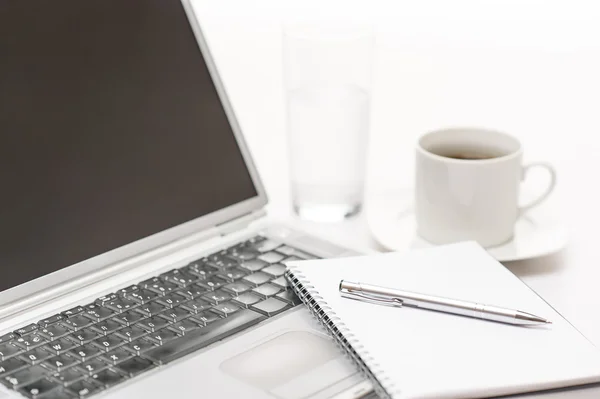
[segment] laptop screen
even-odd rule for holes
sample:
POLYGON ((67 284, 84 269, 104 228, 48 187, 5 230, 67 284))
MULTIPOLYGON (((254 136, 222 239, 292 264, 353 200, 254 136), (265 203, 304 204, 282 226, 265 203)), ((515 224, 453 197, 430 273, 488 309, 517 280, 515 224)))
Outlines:
POLYGON ((180 1, 60 0, 34 2, 9 0, 0 3, 0 292, 7 289, 255 196, 257 193, 180 1))

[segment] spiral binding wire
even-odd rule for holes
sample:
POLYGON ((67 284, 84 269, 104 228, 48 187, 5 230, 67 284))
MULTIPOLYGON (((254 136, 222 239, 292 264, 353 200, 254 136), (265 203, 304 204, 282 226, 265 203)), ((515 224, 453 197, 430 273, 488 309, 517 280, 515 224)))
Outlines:
POLYGON ((285 275, 295 293, 311 312, 334 338, 336 343, 360 369, 364 376, 372 382, 375 392, 379 397, 391 399, 393 395, 399 393, 391 379, 387 377, 374 358, 370 356, 366 349, 358 340, 355 336, 345 325, 314 287, 308 281, 296 266, 289 266, 285 275))

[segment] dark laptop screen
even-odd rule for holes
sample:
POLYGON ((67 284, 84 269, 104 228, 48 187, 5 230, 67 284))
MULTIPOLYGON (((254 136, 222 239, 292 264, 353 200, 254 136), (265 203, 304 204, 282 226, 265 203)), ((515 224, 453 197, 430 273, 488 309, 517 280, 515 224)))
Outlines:
POLYGON ((0 2, 0 291, 17 285, 257 195, 256 191, 182 6, 177 0, 66 0, 38 1, 5 0, 0 2))

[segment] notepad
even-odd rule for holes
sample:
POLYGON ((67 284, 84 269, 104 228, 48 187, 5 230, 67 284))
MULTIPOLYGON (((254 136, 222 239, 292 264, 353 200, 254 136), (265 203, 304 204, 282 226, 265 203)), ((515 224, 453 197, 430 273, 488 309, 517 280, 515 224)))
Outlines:
POLYGON ((342 348, 373 383, 380 395, 396 399, 413 398, 478 398, 557 388, 600 381, 600 351, 529 287, 475 243, 468 242, 415 251, 334 259, 291 262, 286 275, 296 293, 328 330, 342 348), (382 306, 340 297, 338 287, 341 279, 378 285, 522 310, 550 319, 554 324, 534 327, 522 327, 414 308, 382 306))

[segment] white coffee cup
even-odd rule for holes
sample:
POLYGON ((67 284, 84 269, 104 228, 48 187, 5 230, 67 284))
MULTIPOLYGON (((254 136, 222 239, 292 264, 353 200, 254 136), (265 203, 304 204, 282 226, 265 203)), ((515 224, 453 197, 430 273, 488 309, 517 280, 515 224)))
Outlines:
POLYGON ((474 240, 486 248, 505 243, 513 237, 515 223, 522 214, 540 203, 549 196, 555 185, 556 175, 554 168, 546 163, 522 164, 523 149, 519 141, 510 135, 492 130, 473 128, 450 128, 431 132, 424 135, 418 140, 416 155, 416 171, 415 208, 418 234, 431 243, 442 244, 470 240, 474 240), (538 198, 523 206, 519 205, 520 184, 525 178, 528 170, 535 167, 545 168, 550 173, 550 181, 547 188, 538 198))

